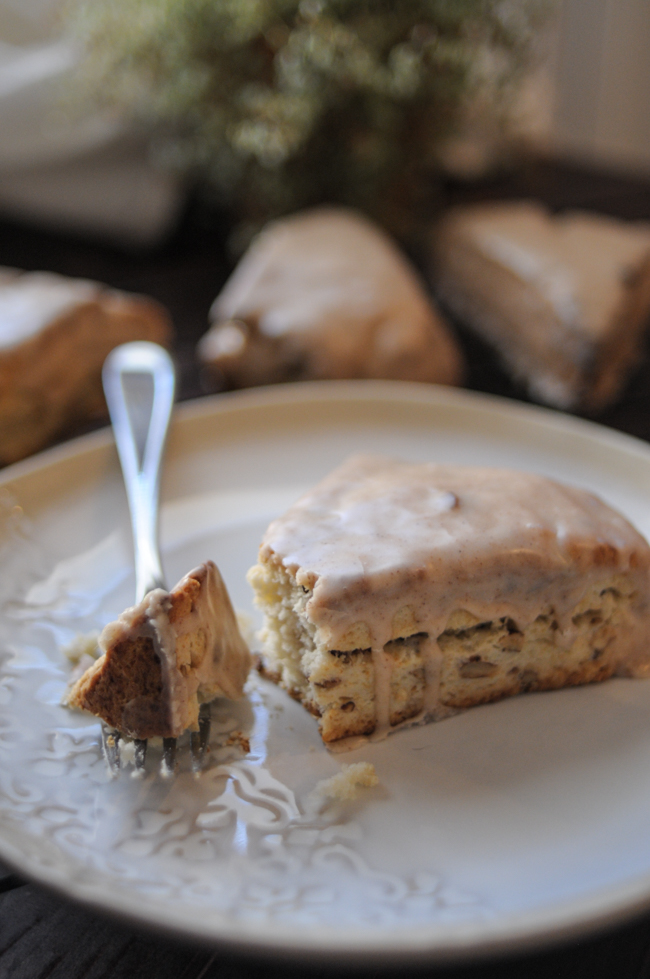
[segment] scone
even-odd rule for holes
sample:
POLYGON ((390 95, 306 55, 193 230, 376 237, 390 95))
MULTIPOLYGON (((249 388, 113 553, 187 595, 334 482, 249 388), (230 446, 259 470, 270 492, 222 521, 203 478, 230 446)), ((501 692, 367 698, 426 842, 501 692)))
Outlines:
POLYGON ((107 414, 101 384, 101 367, 106 356, 116 345, 133 340, 148 340, 167 345, 172 337, 169 317, 162 307, 153 300, 116 291, 90 281, 66 278, 52 273, 21 273, 16 270, 0 269, 0 464, 10 463, 40 449, 75 426, 107 414))
POLYGON ((527 386, 531 398, 558 408, 597 411, 615 400, 636 363, 650 312, 650 224, 625 222, 593 213, 571 212, 554 215, 533 202, 505 202, 459 207, 449 212, 435 229, 432 241, 432 276, 439 298, 460 320, 495 347, 507 368, 527 386))
POLYGON ((158 736, 177 737, 186 729, 197 730, 199 705, 221 696, 236 699, 241 697, 251 663, 249 649, 240 634, 227 591, 216 566, 207 562, 183 578, 170 593, 157 589, 149 593, 140 604, 127 610, 114 622, 105 627, 98 641, 103 654, 72 687, 66 699, 67 705, 89 711, 123 734, 142 739, 158 736))
POLYGON ((590 493, 522 472, 432 464, 409 464, 371 455, 349 459, 269 526, 260 549, 259 562, 248 574, 264 616, 262 672, 282 685, 317 717, 325 743, 356 735, 382 736, 404 722, 423 722, 509 695, 604 680, 614 674, 645 675, 650 665, 650 547, 626 520, 590 493))
POLYGON ((460 351, 438 312, 433 307, 411 265, 383 231, 356 212, 343 209, 324 208, 307 211, 271 224, 258 236, 215 301, 209 314, 214 325, 198 344, 199 358, 218 372, 231 387, 238 387, 304 379, 386 378, 457 384, 460 380, 462 364, 460 351))

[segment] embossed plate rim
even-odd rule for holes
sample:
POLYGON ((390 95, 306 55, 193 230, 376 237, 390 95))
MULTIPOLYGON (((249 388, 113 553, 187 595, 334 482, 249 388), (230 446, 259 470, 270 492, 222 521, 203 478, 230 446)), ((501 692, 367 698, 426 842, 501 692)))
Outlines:
MULTIPOLYGON (((116 900, 107 889, 104 875, 82 882, 67 879, 64 855, 60 865, 45 867, 20 848, 0 836, 0 857, 27 877, 67 897, 132 923, 173 932, 182 937, 226 945, 241 952, 355 961, 460 960, 539 945, 588 932, 621 921, 650 906, 650 873, 628 880, 615 887, 602 888, 585 897, 531 912, 505 914, 501 919, 387 929, 385 934, 371 941, 354 932, 336 935, 326 928, 291 933, 282 927, 242 924, 237 935, 224 933, 224 929, 182 916, 171 907, 143 907, 138 896, 116 900)), ((205 419, 241 412, 258 413, 271 405, 293 407, 305 403, 330 405, 343 402, 368 405, 379 400, 384 405, 438 407, 481 425, 510 425, 545 440, 566 439, 577 444, 607 451, 650 471, 650 447, 636 439, 590 422, 487 395, 407 383, 405 382, 328 382, 260 389, 206 398, 179 406, 173 428, 176 435, 205 419)), ((41 476, 51 467, 66 466, 96 452, 104 457, 113 442, 108 428, 64 444, 4 470, 0 475, 0 487, 7 487, 24 477, 41 476)))

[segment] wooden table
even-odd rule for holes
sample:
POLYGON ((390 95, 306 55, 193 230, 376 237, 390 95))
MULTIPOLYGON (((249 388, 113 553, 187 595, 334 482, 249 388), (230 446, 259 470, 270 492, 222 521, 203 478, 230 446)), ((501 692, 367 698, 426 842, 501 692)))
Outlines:
MULTIPOLYGON (((306 965, 250 960, 140 932, 98 916, 9 874, 0 878, 0 979, 255 979, 265 977, 292 979, 305 976, 306 965)), ((205 329, 208 308, 231 267, 225 245, 229 228, 226 216, 208 212, 196 202, 190 206, 171 239, 155 251, 130 253, 9 222, 0 222, 0 264, 29 269, 48 269, 69 275, 94 278, 119 288, 150 294, 165 303, 173 315, 178 337, 176 348, 181 399, 195 397, 207 391, 193 358, 194 345, 205 329)), ((560 947, 461 967, 408 969, 412 977, 434 974, 442 979, 639 979, 650 976, 650 913, 604 934, 560 947)), ((650 184, 547 161, 532 161, 518 171, 479 185, 447 185, 443 194, 446 203, 489 198, 528 197, 543 201, 553 208, 578 207, 595 209, 618 217, 650 219, 650 184)), ((601 423, 650 441, 650 359, 645 355, 620 402, 597 418, 601 423)), ((502 372, 489 348, 461 331, 461 339, 469 364, 469 388, 526 400, 502 372)), ((347 971, 309 967, 310 979, 341 979, 347 971)), ((406 969, 388 971, 402 976, 406 969)))

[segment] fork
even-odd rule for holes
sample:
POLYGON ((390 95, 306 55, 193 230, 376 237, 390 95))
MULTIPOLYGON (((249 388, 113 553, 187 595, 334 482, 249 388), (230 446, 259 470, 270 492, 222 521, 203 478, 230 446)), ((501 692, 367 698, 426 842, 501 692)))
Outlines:
MULTIPOLYGON (((114 349, 104 363, 102 374, 103 386, 122 470, 129 508, 133 538, 135 565, 135 604, 139 604, 148 592, 157 588, 167 590, 158 547, 158 520, 160 477, 165 444, 174 401, 175 375, 173 363, 168 353, 157 344, 142 341, 124 344, 114 349)), ((200 707, 199 732, 191 732, 190 745, 193 771, 197 773, 202 768, 210 730, 210 705, 205 704, 200 707)), ((111 774, 117 775, 121 766, 120 733, 102 724, 102 742, 104 752, 111 774)), ((160 774, 167 777, 174 773, 177 743, 175 738, 164 738, 160 774)), ((146 762, 147 741, 134 739, 134 775, 144 775, 146 762)))

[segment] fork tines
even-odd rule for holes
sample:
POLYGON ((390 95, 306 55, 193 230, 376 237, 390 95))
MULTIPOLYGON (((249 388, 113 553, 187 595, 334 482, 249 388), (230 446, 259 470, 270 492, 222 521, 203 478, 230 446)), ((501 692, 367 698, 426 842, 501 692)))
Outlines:
MULTIPOLYGON (((210 734, 211 718, 209 704, 202 704, 199 711, 199 731, 190 733, 191 769, 197 775, 203 767, 210 734)), ((102 724, 102 745, 105 758, 111 775, 115 777, 120 773, 122 760, 120 742, 125 743, 122 734, 102 724)), ((177 738, 163 738, 163 748, 159 774, 166 779, 174 774, 176 764, 177 738)), ((132 776, 141 777, 145 774, 148 743, 146 739, 134 739, 133 769, 132 776)))
POLYGON ((175 768, 177 742, 177 738, 163 738, 163 754, 160 769, 161 777, 168 778, 173 775, 175 768))
POLYGON ((147 748, 148 743, 146 739, 136 739, 134 742, 134 765, 135 773, 144 773, 146 760, 147 748))

